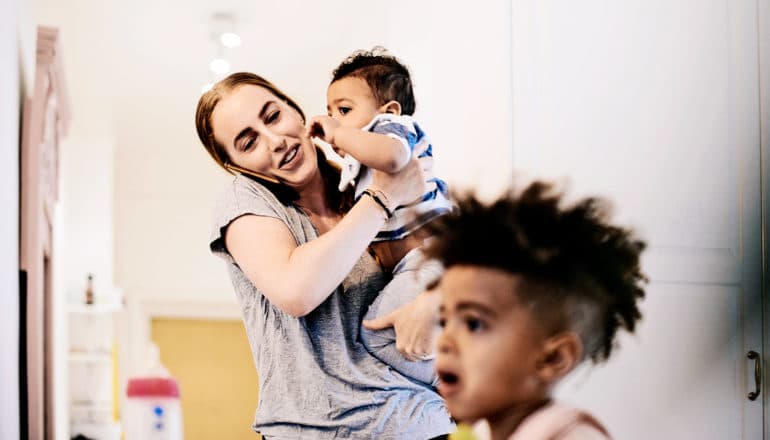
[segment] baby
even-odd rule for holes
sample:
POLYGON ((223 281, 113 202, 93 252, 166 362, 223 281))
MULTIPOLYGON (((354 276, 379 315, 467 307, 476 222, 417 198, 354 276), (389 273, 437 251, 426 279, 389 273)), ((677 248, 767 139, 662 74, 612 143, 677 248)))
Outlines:
MULTIPOLYGON (((371 51, 359 51, 351 55, 334 70, 327 94, 328 116, 316 116, 309 122, 310 134, 326 141, 344 158, 340 190, 345 190, 350 185, 355 185, 355 197, 370 196, 381 205, 388 219, 370 247, 372 252, 384 268, 392 270, 392 279, 369 308, 365 321, 384 316, 413 299, 441 274, 443 268, 435 262, 424 262, 420 250, 427 235, 422 227, 452 209, 445 182, 433 176, 426 176, 429 190, 422 198, 407 206, 391 206, 386 194, 365 190, 370 186, 372 169, 393 173, 405 166, 412 157, 431 158, 434 150, 427 136, 412 116, 416 106, 409 70, 394 57, 389 55, 380 47, 371 51)), ((417 361, 407 360, 396 348, 393 328, 375 331, 361 328, 361 340, 371 353, 403 374, 425 383, 434 384, 436 379, 433 363, 429 358, 417 361)))
POLYGON ((438 387, 454 419, 467 424, 475 423, 474 432, 479 439, 606 439, 611 437, 600 422, 586 412, 552 400, 553 388, 584 360, 599 363, 607 360, 613 351, 619 328, 632 332, 641 316, 637 303, 644 297, 643 283, 647 280, 640 270, 640 255, 646 245, 627 230, 609 223, 606 205, 600 200, 589 198, 568 207, 561 206, 561 196, 546 183, 536 182, 527 187, 518 197, 510 194, 486 206, 471 196, 458 202, 459 211, 436 220, 429 227, 436 236, 425 250, 426 255, 442 262, 447 269, 439 283, 442 299, 436 366, 439 377, 438 387))

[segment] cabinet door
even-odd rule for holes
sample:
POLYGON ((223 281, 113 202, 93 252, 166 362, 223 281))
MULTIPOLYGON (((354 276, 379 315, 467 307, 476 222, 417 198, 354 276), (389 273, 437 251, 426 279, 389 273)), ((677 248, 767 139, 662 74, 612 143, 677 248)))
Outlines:
POLYGON ((514 165, 534 176, 568 177, 575 195, 604 194, 615 202, 618 219, 637 228, 650 244, 643 266, 652 279, 643 306, 644 318, 636 336, 621 338, 619 350, 607 366, 579 371, 560 390, 561 396, 596 412, 617 439, 671 438, 754 439, 762 437, 762 399, 748 401, 747 393, 754 390, 753 362, 745 357, 750 349, 761 353, 761 261, 760 134, 757 2, 746 0, 644 0, 622 1, 514 0, 513 13, 514 165))

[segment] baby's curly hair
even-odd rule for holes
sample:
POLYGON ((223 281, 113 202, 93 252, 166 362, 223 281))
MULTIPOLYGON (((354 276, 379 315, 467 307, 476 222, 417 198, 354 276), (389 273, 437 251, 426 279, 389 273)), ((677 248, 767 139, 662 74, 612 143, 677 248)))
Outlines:
POLYGON ((375 46, 371 51, 360 50, 353 53, 344 60, 332 73, 332 83, 347 77, 358 77, 365 80, 379 106, 391 101, 397 101, 401 106, 401 113, 405 115, 413 115, 416 105, 410 73, 407 67, 400 62, 397 58, 389 54, 386 49, 380 46, 375 46))
POLYGON ((569 329, 580 335, 584 346, 584 357, 598 364, 608 359, 615 344, 617 331, 621 327, 632 333, 641 316, 637 302, 644 297, 643 284, 648 280, 640 269, 640 255, 647 245, 629 230, 609 224, 609 204, 599 198, 586 198, 567 208, 560 207, 562 195, 546 182, 534 182, 516 197, 512 191, 488 206, 471 195, 459 198, 459 209, 432 222, 427 227, 436 235, 425 250, 427 256, 439 260, 448 268, 455 265, 468 265, 498 269, 520 276, 521 282, 516 285, 516 293, 521 302, 529 306, 547 330, 554 333, 569 329))

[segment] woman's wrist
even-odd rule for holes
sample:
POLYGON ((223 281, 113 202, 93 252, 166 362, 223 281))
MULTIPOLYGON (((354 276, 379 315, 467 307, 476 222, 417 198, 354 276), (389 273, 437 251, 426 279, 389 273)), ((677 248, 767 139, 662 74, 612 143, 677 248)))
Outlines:
POLYGON ((362 196, 368 196, 378 207, 382 211, 385 221, 389 220, 392 216, 392 211, 389 210, 384 198, 382 197, 372 189, 367 189, 362 192, 362 196))
POLYGON ((395 204, 387 193, 381 189, 376 187, 369 187, 362 192, 362 195, 366 195, 372 198, 383 210, 386 215, 386 219, 390 219, 394 212, 396 207, 395 204))

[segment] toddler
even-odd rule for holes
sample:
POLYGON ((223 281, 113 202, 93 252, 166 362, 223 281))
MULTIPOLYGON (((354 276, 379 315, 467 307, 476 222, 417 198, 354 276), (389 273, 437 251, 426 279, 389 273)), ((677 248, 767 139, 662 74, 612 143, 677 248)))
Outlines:
MULTIPOLYGON (((427 237, 423 226, 452 209, 445 182, 433 176, 427 176, 428 191, 422 198, 407 206, 392 206, 384 193, 367 190, 371 181, 371 168, 393 173, 405 166, 412 157, 423 158, 433 156, 432 146, 428 138, 412 115, 415 110, 415 102, 409 70, 394 57, 389 55, 381 47, 370 51, 358 51, 351 55, 334 70, 327 94, 327 116, 317 116, 310 120, 310 134, 326 141, 344 158, 340 186, 341 191, 354 184, 356 197, 370 196, 382 206, 388 219, 370 247, 374 255, 386 269, 392 269, 392 279, 371 305, 364 319, 369 320, 381 317, 410 301, 425 289, 426 285, 440 276, 443 268, 435 262, 423 262, 420 248, 427 237)), ((393 328, 374 331, 361 327, 361 341, 373 355, 408 377, 433 385, 437 379, 431 358, 415 361, 407 360, 396 348, 393 328)))
POLYGON ((436 365, 439 378, 438 387, 454 419, 467 424, 476 423, 474 431, 479 439, 609 439, 609 434, 599 421, 586 412, 552 400, 552 391, 557 384, 583 361, 599 363, 607 360, 614 350, 618 329, 633 332, 641 315, 637 304, 644 295, 643 285, 646 279, 640 270, 640 255, 646 245, 627 230, 609 223, 606 206, 601 200, 590 198, 568 207, 561 206, 561 195, 546 183, 536 182, 527 187, 518 197, 510 194, 487 206, 472 197, 461 199, 458 212, 439 218, 428 227, 436 236, 425 249, 426 255, 441 261, 447 270, 439 283, 442 299, 436 365))

